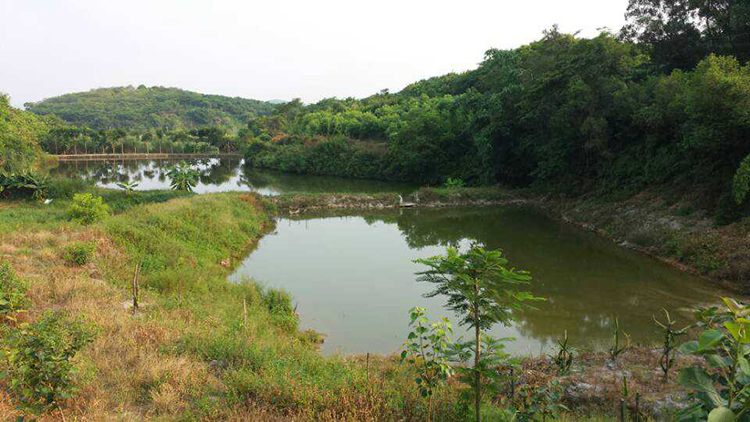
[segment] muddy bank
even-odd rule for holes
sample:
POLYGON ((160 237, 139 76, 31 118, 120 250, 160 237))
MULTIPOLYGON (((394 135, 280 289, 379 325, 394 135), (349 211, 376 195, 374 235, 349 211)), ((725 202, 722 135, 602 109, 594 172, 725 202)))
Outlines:
POLYGON ((313 211, 332 210, 371 210, 401 208, 431 208, 465 206, 478 206, 528 203, 532 201, 511 194, 507 191, 491 188, 463 189, 450 190, 423 188, 412 194, 403 197, 395 193, 361 194, 297 194, 283 195, 267 198, 278 214, 296 214, 313 211))
POLYGON ((630 415, 635 413, 636 395, 638 396, 638 410, 641 416, 648 416, 661 420, 667 419, 687 403, 687 392, 677 380, 679 369, 692 366, 704 366, 698 357, 676 353, 674 365, 666 379, 659 365, 662 349, 635 345, 619 356, 615 362, 610 360, 608 353, 582 351, 576 358, 569 372, 561 373, 550 357, 528 358, 522 361, 514 371, 514 386, 511 392, 509 384, 497 399, 506 400, 515 395, 523 394, 524 390, 534 390, 547 387, 551 382, 559 383, 561 390, 561 400, 575 413, 587 414, 591 413, 615 414, 619 412, 620 400, 623 399, 630 415))
POLYGON ((529 202, 548 211, 551 216, 614 241, 621 246, 647 254, 684 272, 708 277, 727 287, 746 293, 750 290, 750 221, 746 220, 718 228, 709 213, 692 209, 689 205, 681 203, 669 203, 657 194, 644 193, 625 200, 609 202, 587 199, 535 198, 529 202))

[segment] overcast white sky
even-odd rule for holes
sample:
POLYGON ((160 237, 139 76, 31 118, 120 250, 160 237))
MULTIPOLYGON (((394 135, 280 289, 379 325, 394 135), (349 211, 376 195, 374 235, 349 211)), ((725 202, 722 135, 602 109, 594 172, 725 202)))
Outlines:
POLYGON ((178 87, 198 92, 269 100, 299 97, 309 103, 328 97, 364 97, 385 88, 395 91, 414 81, 451 72, 475 68, 488 48, 513 48, 539 38, 543 30, 557 23, 566 33, 581 30, 582 36, 593 36, 601 26, 616 30, 622 26, 627 0, 523 0, 519 1, 323 0, 312 1, 254 0, 0 0, 0 92, 7 92, 16 106, 69 92, 85 91, 93 88, 142 84, 178 87))

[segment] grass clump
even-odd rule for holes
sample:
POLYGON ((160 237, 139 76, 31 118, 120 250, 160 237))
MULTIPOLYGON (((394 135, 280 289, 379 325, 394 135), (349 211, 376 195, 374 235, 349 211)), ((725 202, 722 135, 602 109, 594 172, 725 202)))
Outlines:
POLYGON ((27 287, 25 283, 19 278, 10 266, 9 262, 0 262, 0 317, 4 320, 9 320, 14 321, 15 319, 13 315, 20 311, 24 310, 29 306, 29 301, 26 295, 27 287))
POLYGON ((63 254, 63 258, 69 265, 80 266, 85 265, 91 261, 92 255, 96 246, 93 242, 75 242, 65 247, 63 254))
POLYGON ((62 400, 70 398, 76 390, 73 381, 74 370, 72 361, 75 356, 93 337, 92 329, 80 321, 72 319, 63 313, 47 312, 35 323, 24 325, 11 332, 5 342, 5 356, 10 388, 24 408, 35 413, 39 412, 62 400))
POLYGON ((89 193, 81 193, 74 195, 72 204, 68 207, 68 212, 71 220, 76 221, 82 224, 86 225, 100 221, 107 217, 110 213, 110 209, 108 205, 104 203, 102 197, 95 197, 89 193))

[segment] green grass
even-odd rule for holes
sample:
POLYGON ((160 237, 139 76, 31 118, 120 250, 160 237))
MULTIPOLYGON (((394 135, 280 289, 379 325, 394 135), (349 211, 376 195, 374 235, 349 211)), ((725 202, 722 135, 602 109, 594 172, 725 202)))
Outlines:
POLYGON ((272 225, 257 195, 227 193, 197 196, 137 208, 104 221, 99 225, 126 255, 129 259, 101 263, 111 281, 127 281, 136 259, 142 262, 141 278, 143 287, 152 291, 151 297, 160 309, 186 311, 190 318, 164 322, 182 335, 164 351, 176 355, 187 354, 220 368, 226 389, 221 406, 190 410, 200 417, 218 417, 221 407, 243 407, 249 398, 277 412, 315 418, 363 418, 386 411, 383 403, 391 403, 394 408, 403 410, 403 398, 393 386, 373 394, 364 368, 341 357, 326 358, 320 354, 308 335, 299 332, 289 296, 270 289, 264 289, 254 282, 232 283, 225 280, 232 268, 221 264, 228 261, 236 263, 272 225), (243 312, 243 299, 248 308, 247 325, 243 312))
MULTIPOLYGON (((113 214, 121 214, 137 206, 168 201, 177 198, 194 196, 190 193, 183 192, 152 190, 154 191, 138 191, 128 195, 122 190, 100 188, 85 184, 80 184, 75 181, 69 185, 82 189, 78 191, 70 191, 58 188, 52 189, 50 196, 52 202, 46 205, 38 201, 22 199, 0 201, 0 235, 23 230, 32 231, 49 230, 65 226, 75 227, 77 223, 69 222, 67 211, 74 193, 90 193, 96 196, 101 196, 113 214), (57 191, 60 195, 52 195, 57 191)), ((66 182, 59 182, 59 184, 68 186, 66 182)))

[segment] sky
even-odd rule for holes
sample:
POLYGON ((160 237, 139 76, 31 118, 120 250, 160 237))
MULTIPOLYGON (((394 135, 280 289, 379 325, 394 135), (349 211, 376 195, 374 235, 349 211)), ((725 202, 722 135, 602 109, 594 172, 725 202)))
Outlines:
POLYGON ((13 0, 0 0, 0 92, 8 93, 14 106, 71 92, 78 92, 103 87, 136 85, 176 87, 196 92, 267 100, 300 98, 307 103, 330 97, 365 97, 386 88, 395 92, 413 82, 434 76, 476 68, 488 48, 514 48, 541 38, 542 31, 557 23, 564 32, 580 31, 581 36, 596 36, 600 27, 616 31, 623 25, 627 0, 533 0, 513 1, 331 0, 301 1, 277 0, 13 0))

